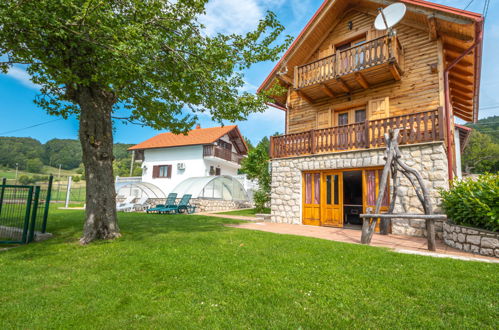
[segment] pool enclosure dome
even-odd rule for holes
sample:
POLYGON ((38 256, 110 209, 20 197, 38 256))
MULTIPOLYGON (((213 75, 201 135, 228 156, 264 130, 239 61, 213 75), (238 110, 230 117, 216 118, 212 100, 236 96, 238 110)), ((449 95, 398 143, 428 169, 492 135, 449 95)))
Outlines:
POLYGON ((117 196, 127 197, 128 196, 132 196, 138 198, 146 197, 154 199, 159 199, 166 198, 165 194, 160 188, 153 184, 145 182, 133 182, 127 181, 129 182, 118 182, 115 184, 117 196))
POLYGON ((249 201, 248 195, 240 181, 232 176, 210 176, 206 177, 192 177, 185 180, 178 184, 171 192, 175 193, 179 196, 183 196, 185 194, 191 194, 193 198, 218 199, 222 200, 249 201))

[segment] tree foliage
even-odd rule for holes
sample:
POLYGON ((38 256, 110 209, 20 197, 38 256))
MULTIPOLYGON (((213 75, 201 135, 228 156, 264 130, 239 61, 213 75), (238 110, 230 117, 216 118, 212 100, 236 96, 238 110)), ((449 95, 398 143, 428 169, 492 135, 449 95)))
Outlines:
POLYGON ((38 158, 33 158, 35 159, 29 159, 26 163, 26 169, 28 172, 35 173, 42 173, 43 169, 43 165, 42 161, 38 158))
POLYGON ((499 171, 499 144, 493 142, 492 137, 486 134, 483 134, 476 130, 471 132, 470 139, 464 151, 462 159, 463 167, 465 173, 474 173, 497 172, 499 171))
POLYGON ((255 205, 258 212, 263 212, 263 210, 270 201, 271 175, 269 168, 269 155, 270 143, 268 138, 264 137, 258 144, 258 145, 249 151, 247 158, 243 159, 242 163, 241 172, 247 174, 249 179, 256 179, 259 185, 259 189, 254 196, 255 205))
POLYGON ((73 169, 78 167, 82 160, 82 152, 80 143, 76 140, 66 139, 54 139, 47 141, 44 145, 44 152, 43 159, 45 164, 50 166, 57 167, 60 165, 64 169, 73 169))
POLYGON ((0 137, 0 165, 6 166, 11 168, 15 168, 17 163, 20 170, 25 170, 27 165, 28 160, 32 159, 41 158, 43 154, 43 146, 38 140, 31 138, 5 137, 0 137))
POLYGON ((113 135, 112 118, 169 130, 175 133, 185 132, 196 122, 198 113, 205 112, 218 122, 244 120, 249 113, 265 111, 268 95, 256 95, 243 91, 245 83, 242 72, 254 63, 277 59, 290 40, 281 45, 275 45, 276 40, 284 28, 270 11, 258 24, 255 30, 244 35, 232 34, 207 35, 199 21, 208 0, 115 0, 103 1, 81 0, 5 0, 0 2, 0 56, 8 60, 0 63, 0 70, 5 72, 15 63, 25 64, 33 81, 41 86, 41 94, 35 102, 51 114, 64 116, 77 115, 80 121, 79 134, 87 180, 86 193, 86 221, 81 242, 85 244, 99 238, 109 239, 120 236, 114 203, 115 193, 113 181, 112 154, 113 135))
POLYGON ((207 0, 183 0, 175 1, 153 0, 127 0, 99 1, 77 0, 41 0, 35 1, 7 0, 0 3, 0 55, 7 56, 8 60, 0 65, 5 73, 13 63, 24 63, 34 82, 42 86, 41 94, 35 102, 50 113, 65 116, 80 113, 81 101, 79 95, 83 86, 91 86, 106 93, 110 98, 115 111, 122 109, 116 118, 178 132, 187 130, 196 122, 196 116, 185 112, 186 107, 193 113, 208 111, 214 120, 243 120, 251 111, 265 111, 264 98, 241 90, 245 83, 241 71, 260 61, 275 60, 288 43, 277 46, 272 45, 283 29, 271 12, 258 25, 256 30, 241 36, 236 34, 207 36, 197 18, 203 14, 207 0))

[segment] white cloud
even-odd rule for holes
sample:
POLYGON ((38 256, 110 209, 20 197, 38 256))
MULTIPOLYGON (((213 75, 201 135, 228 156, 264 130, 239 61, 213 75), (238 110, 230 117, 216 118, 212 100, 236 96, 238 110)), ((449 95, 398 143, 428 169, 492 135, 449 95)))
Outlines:
POLYGON ((7 75, 16 80, 25 86, 34 89, 39 89, 39 86, 31 81, 31 79, 30 75, 23 69, 15 66, 10 68, 7 74, 7 75))
MULTIPOLYGON (((211 0, 206 6, 206 14, 200 17, 200 22, 206 26, 206 31, 207 35, 213 35, 217 33, 235 33, 240 34, 248 32, 255 29, 260 19, 264 18, 266 10, 278 8, 284 4, 286 0, 211 0)), ((298 4, 299 0, 293 0, 293 8, 297 2, 298 4)))
POLYGON ((233 0, 213 0, 208 3, 206 7, 206 14, 199 19, 206 27, 206 33, 209 35, 213 35, 217 33, 237 33, 239 34, 247 32, 255 28, 259 21, 263 16, 263 11, 256 0, 237 1, 233 0))

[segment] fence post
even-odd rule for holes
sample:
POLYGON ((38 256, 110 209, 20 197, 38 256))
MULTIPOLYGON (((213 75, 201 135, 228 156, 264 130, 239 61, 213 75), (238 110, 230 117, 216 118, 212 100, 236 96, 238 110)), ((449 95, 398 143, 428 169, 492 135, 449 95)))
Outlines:
POLYGON ((38 208, 40 193, 40 186, 35 186, 34 190, 34 196, 32 204, 31 220, 29 229, 28 242, 29 243, 33 241, 34 240, 35 228, 36 219, 38 208))
POLYGON ((70 195, 72 180, 72 176, 68 176, 67 192, 66 195, 65 208, 68 208, 70 199, 70 195))
POLYGON ((3 203, 5 187, 7 179, 5 178, 3 178, 2 181, 2 187, 0 191, 0 215, 1 215, 3 203))
POLYGON ((28 243, 28 234, 30 215, 32 202, 33 196, 33 186, 28 187, 28 194, 26 203, 25 220, 24 218, 23 232, 21 241, 24 243, 28 243))
POLYGON ((42 223, 41 230, 42 234, 46 232, 46 227, 48 216, 51 198, 51 193, 53 182, 53 178, 52 174, 49 178, 49 181, 47 189, 47 193, 45 202, 45 206, 42 223))

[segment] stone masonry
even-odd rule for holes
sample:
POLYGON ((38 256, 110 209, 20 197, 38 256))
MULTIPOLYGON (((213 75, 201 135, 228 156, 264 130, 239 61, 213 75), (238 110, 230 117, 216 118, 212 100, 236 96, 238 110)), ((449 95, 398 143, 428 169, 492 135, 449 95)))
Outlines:
MULTIPOLYGON (((228 211, 236 209, 250 208, 254 206, 253 204, 247 201, 237 201, 214 199, 196 198, 190 200, 190 204, 196 207, 195 213, 203 212, 207 212, 228 211)), ((146 202, 151 207, 152 207, 158 204, 164 204, 167 199, 150 199, 146 202)), ((177 203, 181 200, 177 199, 177 203)))
MULTIPOLYGON (((341 152, 334 153, 283 159, 272 160, 271 212, 271 221, 277 223, 302 224, 302 175, 303 171, 346 169, 353 168, 383 167, 385 163, 384 158, 384 148, 341 152)), ((430 192, 435 214, 442 211, 439 207, 440 201, 438 195, 438 188, 448 188, 447 160, 443 142, 430 143, 400 146, 403 159, 407 165, 419 170, 430 192)), ((422 207, 411 184, 405 177, 401 175, 400 185, 394 213, 423 213, 422 207)), ((415 236, 426 236, 425 220, 392 219, 392 234, 415 236)), ((442 238, 442 222, 436 222, 437 237, 442 238)))
POLYGON ((466 252, 470 252, 486 256, 494 256, 499 258, 499 233, 492 232, 480 229, 473 228, 456 225, 449 222, 443 223, 443 238, 445 243, 449 246, 466 252))

